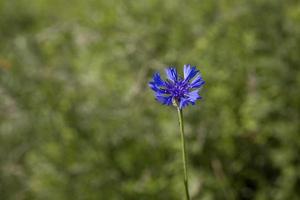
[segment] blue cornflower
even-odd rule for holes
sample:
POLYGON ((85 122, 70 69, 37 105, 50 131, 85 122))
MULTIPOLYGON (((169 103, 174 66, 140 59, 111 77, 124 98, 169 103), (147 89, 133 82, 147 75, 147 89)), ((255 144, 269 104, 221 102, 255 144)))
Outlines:
POLYGON ((193 66, 192 68, 190 64, 185 65, 183 70, 184 74, 184 77, 179 76, 176 69, 172 67, 167 68, 165 71, 167 76, 167 80, 162 80, 159 73, 155 73, 153 76, 153 81, 149 82, 149 87, 155 92, 156 100, 163 104, 168 106, 173 104, 178 105, 180 109, 184 108, 190 104, 194 105, 197 100, 202 98, 199 94, 200 87, 206 82, 202 78, 199 71, 193 66))

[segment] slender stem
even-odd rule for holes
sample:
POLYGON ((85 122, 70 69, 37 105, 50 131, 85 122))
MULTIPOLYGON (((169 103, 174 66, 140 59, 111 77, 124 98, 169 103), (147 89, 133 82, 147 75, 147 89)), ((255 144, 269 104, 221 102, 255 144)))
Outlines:
POLYGON ((187 165, 186 150, 185 144, 184 129, 183 116, 182 111, 179 107, 177 107, 179 123, 181 136, 181 140, 182 156, 183 163, 184 177, 184 182, 186 197, 187 200, 190 200, 188 185, 187 165))

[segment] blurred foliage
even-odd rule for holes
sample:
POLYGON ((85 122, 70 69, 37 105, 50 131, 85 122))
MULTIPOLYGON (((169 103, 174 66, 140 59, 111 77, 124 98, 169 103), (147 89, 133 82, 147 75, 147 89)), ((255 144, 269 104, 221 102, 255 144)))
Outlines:
POLYGON ((215 200, 252 199, 293 200, 300 199, 300 132, 299 128, 300 100, 300 2, 296 0, 264 0, 242 1, 193 0, 185 2, 177 0, 122 1, 116 0, 67 1, 63 0, 0 0, 0 200, 7 200, 65 200, 69 199, 88 200, 110 199, 115 200, 179 200, 184 196, 177 117, 174 108, 161 106, 154 99, 147 85, 154 71, 163 71, 164 67, 171 65, 181 66, 187 62, 199 67, 207 84, 202 91, 203 100, 195 106, 184 110, 188 145, 190 186, 193 199, 215 200))

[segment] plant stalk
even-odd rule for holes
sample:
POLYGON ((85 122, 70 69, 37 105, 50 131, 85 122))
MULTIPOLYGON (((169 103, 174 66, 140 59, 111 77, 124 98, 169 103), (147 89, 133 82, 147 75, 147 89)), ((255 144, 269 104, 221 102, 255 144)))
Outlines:
POLYGON ((188 185, 187 165, 187 160, 186 151, 185 142, 184 129, 183 116, 182 109, 180 109, 177 105, 178 117, 180 130, 181 138, 182 157, 183 163, 184 179, 184 183, 186 196, 186 200, 190 200, 188 185))

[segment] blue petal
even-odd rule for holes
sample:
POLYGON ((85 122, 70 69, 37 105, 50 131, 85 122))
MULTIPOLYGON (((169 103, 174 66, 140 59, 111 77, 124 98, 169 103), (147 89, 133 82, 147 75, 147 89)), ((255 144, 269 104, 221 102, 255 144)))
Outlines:
POLYGON ((168 79, 174 82, 176 82, 178 78, 177 70, 174 68, 170 67, 165 70, 165 71, 168 79))
POLYGON ((161 78, 159 73, 155 73, 153 76, 153 80, 156 85, 159 86, 164 86, 165 84, 165 83, 161 78))
POLYGON ((155 73, 153 76, 153 81, 149 82, 149 84, 148 84, 150 88, 158 94, 169 94, 169 93, 165 88, 165 83, 161 78, 159 73, 155 73))
POLYGON ((172 96, 168 96, 156 95, 156 100, 160 102, 161 104, 166 105, 172 105, 172 96))
POLYGON ((150 88, 158 94, 170 94, 169 91, 166 90, 166 89, 159 87, 154 83, 156 82, 151 82, 148 84, 150 88))
POLYGON ((205 82, 202 78, 201 75, 197 75, 195 79, 190 83, 192 89, 193 88, 199 88, 206 83, 205 82))
POLYGON ((191 70, 190 67, 191 69, 191 65, 190 64, 186 64, 185 66, 184 64, 184 79, 186 79, 189 74, 191 70))
POLYGON ((179 108, 182 109, 187 106, 188 106, 189 102, 189 100, 185 98, 182 97, 181 99, 180 97, 179 108))
POLYGON ((188 100, 193 103, 197 102, 195 101, 201 98, 199 94, 199 90, 195 90, 190 92, 189 92, 187 96, 188 96, 188 100))
POLYGON ((184 65, 184 80, 187 82, 191 80, 199 71, 197 70, 195 66, 193 67, 192 68, 190 64, 186 64, 188 65, 184 65))

